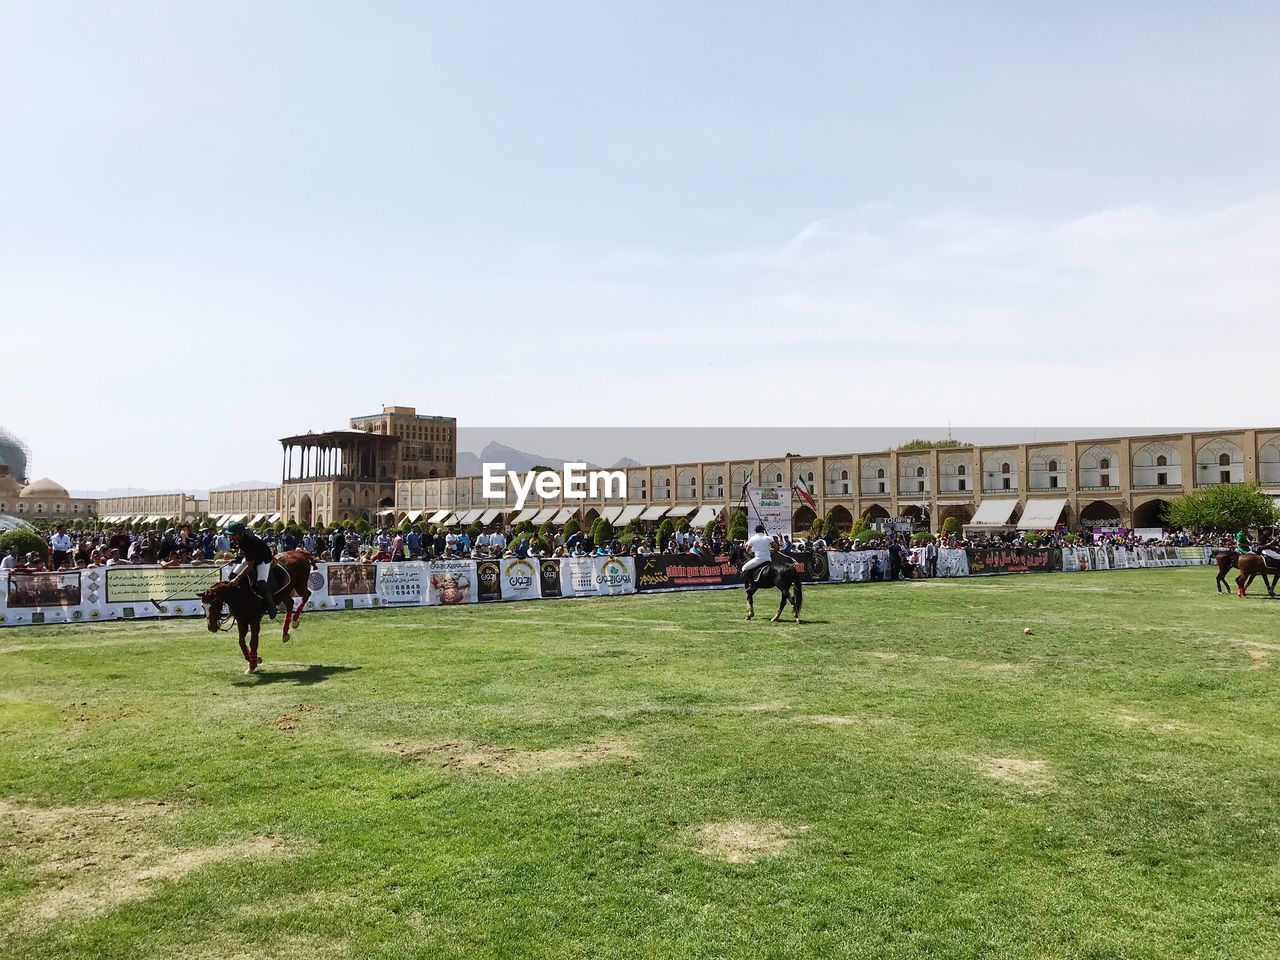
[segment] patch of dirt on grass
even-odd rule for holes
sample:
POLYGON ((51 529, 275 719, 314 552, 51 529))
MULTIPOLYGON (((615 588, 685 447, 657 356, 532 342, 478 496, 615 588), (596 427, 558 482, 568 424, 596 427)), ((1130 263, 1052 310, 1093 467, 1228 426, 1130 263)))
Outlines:
POLYGON ((866 726, 883 724, 889 722, 883 718, 848 715, 800 715, 793 718, 793 722, 805 724, 827 726, 866 726))
POLYGON ((1047 790, 1052 784, 1053 780, 1046 761, 1015 758, 974 757, 979 769, 985 776, 1002 783, 1036 792, 1047 790))
POLYGON ((1148 716, 1129 713, 1116 713, 1113 718, 1123 726, 1160 733, 1174 733, 1183 734, 1204 732, 1203 728, 1183 722, 1174 720, 1162 720, 1148 716))
POLYGON ((352 955, 350 943, 316 935, 291 934, 273 931, 261 940, 251 940, 244 934, 238 933, 212 938, 184 955, 191 960, 313 960, 338 960, 352 955))
POLYGON ((378 745, 377 749, 408 759, 432 763, 443 769, 460 772, 477 770, 508 777, 522 776, 622 760, 634 759, 637 755, 631 746, 623 741, 605 738, 582 746, 563 748, 531 749, 480 744, 468 741, 455 741, 432 743, 400 740, 378 745))
POLYGON ((275 727, 282 732, 295 730, 300 715, 314 711, 315 707, 312 705, 303 703, 294 708, 294 712, 283 714, 277 717, 274 722, 275 727))
POLYGON ((762 859, 780 855, 796 836, 808 829, 807 827, 790 827, 775 821, 749 822, 745 820, 706 824, 698 829, 696 835, 698 853, 733 864, 754 863, 762 859))
POLYGON ((774 701, 743 705, 734 712, 752 713, 775 712, 786 710, 790 705, 782 701, 774 701))
POLYGON ((34 891, 6 902, 0 910, 0 931, 35 934, 60 921, 87 919, 127 903, 151 897, 166 881, 178 881, 204 866, 225 861, 285 855, 291 850, 283 839, 271 836, 254 837, 206 847, 170 848, 157 839, 156 821, 175 809, 161 803, 52 808, 28 807, 0 801, 0 849, 5 855, 33 862, 47 879, 34 891))
POLYGON ((1258 641, 1235 640, 1231 644, 1250 658, 1249 670, 1261 669, 1269 665, 1272 654, 1280 650, 1280 645, 1265 643, 1258 641))

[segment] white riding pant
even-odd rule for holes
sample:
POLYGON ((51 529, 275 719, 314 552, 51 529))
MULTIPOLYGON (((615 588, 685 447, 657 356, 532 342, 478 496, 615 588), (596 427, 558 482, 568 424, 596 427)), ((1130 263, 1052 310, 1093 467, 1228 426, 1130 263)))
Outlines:
POLYGON ((1280 564, 1280 552, 1272 550, 1263 550, 1263 556, 1273 561, 1278 564, 1280 564))
POLYGON ((267 582, 269 575, 271 563, 260 563, 255 566, 246 560, 236 572, 234 576, 238 576, 243 573, 251 567, 255 568, 255 580, 258 582, 267 582))
POLYGON ((754 557, 745 563, 741 571, 744 576, 753 570, 770 562, 769 558, 754 557))

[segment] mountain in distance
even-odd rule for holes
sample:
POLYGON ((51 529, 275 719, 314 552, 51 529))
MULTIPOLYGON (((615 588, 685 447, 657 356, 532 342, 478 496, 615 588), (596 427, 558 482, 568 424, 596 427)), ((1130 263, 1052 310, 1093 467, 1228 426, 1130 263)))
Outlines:
MULTIPOLYGON (((585 462, 580 460, 568 460, 540 454, 533 454, 496 442, 489 442, 482 450, 479 456, 467 451, 459 451, 457 455, 456 468, 457 475, 461 477, 482 476, 484 463, 504 463, 506 469, 524 473, 536 465, 561 470, 566 462, 585 462)), ((640 465, 636 460, 623 457, 612 466, 622 468, 640 465)), ((587 469, 600 469, 598 464, 586 462, 587 469)))

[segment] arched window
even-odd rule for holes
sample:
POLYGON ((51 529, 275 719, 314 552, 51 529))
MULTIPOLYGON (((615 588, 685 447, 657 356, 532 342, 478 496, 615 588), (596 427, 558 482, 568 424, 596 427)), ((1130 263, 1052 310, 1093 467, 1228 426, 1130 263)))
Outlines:
POLYGON ((966 473, 966 465, 959 465, 957 469, 957 474, 960 476, 964 476, 966 473))
POLYGON ((885 477, 885 471, 883 468, 879 468, 876 473, 877 480, 885 477))
POLYGON ((1109 458, 1102 458, 1099 462, 1099 468, 1105 470, 1110 468, 1110 462, 1109 458))
POLYGON ((1220 466, 1230 466, 1230 456, 1228 453, 1224 453, 1219 456, 1218 462, 1220 466))
POLYGON ((779 484, 783 483, 783 476, 780 471, 776 476, 775 482, 779 484))
POLYGON ((1048 470, 1051 472, 1056 472, 1058 469, 1058 462, 1055 460, 1050 460, 1048 463, 1048 470))
POLYGON ((1168 461, 1167 456, 1163 455, 1159 455, 1156 459, 1156 466, 1163 467, 1168 466, 1168 461))
POLYGON ((922 466, 916 468, 916 472, 915 473, 916 477, 925 477, 925 468, 922 466))
POLYGON ((814 481, 814 474, 811 470, 807 474, 807 481, 811 483, 814 481))
POLYGON ((847 481, 849 478, 849 474, 847 470, 842 470, 841 472, 840 479, 843 481, 847 481))

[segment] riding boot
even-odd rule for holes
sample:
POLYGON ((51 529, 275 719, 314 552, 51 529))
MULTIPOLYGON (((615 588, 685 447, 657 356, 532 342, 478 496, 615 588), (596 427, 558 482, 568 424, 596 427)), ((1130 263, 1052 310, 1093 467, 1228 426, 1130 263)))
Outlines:
POLYGON ((277 615, 277 607, 273 592, 268 581, 262 581, 257 584, 259 594, 266 604, 269 615, 272 620, 276 619, 277 615))

